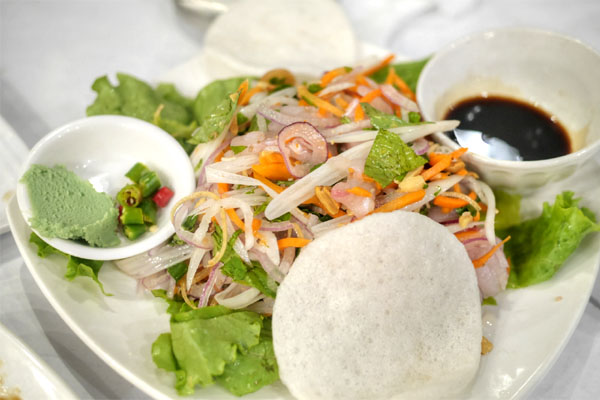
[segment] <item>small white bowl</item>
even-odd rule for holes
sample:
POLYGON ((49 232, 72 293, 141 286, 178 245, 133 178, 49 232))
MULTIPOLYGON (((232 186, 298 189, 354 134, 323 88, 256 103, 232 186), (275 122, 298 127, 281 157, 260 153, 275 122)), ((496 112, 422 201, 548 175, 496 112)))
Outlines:
MULTIPOLYGON (((89 181, 97 191, 104 192, 114 198, 120 189, 130 182, 124 175, 136 162, 141 162, 158 174, 162 184, 172 189, 175 193, 169 204, 158 212, 157 231, 147 232, 132 242, 120 233, 121 242, 119 246, 104 248, 94 247, 71 240, 45 237, 36 232, 42 239, 54 247, 64 252, 78 257, 96 260, 111 260, 129 257, 151 249, 170 237, 174 232, 170 219, 170 209, 177 200, 191 193, 195 187, 194 171, 188 156, 178 142, 166 132, 156 126, 141 120, 128 117, 107 115, 90 117, 72 122, 51 132, 43 138, 33 147, 22 169, 21 177, 33 163, 51 167, 61 165, 74 172, 80 177, 89 181)), ((32 212, 26 185, 20 181, 17 187, 17 198, 21 212, 28 223, 32 212)))
MULTIPOLYGON (((470 152, 465 153, 465 159, 478 174, 491 185, 524 193, 550 182, 561 180, 569 176, 585 161, 600 150, 600 54, 578 41, 558 34, 530 29, 512 28, 475 34, 456 41, 435 54, 422 71, 417 88, 417 99, 425 120, 438 120, 444 117, 449 107, 461 100, 478 96, 493 95, 519 99, 535 106, 557 117, 569 134, 573 150, 570 154, 550 159, 535 161, 501 161, 470 152)), ((437 133, 433 136, 438 141, 454 149, 460 147, 443 133, 437 133)))

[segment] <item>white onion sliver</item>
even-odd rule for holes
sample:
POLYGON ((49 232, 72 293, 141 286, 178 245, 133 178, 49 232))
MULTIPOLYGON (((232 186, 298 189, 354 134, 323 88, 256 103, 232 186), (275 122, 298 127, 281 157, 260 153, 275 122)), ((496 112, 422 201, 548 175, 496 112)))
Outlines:
POLYGON ((447 120, 443 121, 439 121, 432 123, 428 123, 416 125, 410 125, 387 129, 388 131, 399 134, 403 141, 408 143, 420 138, 436 132, 443 132, 455 129, 459 125, 459 121, 455 120, 447 120))
POLYGON ((215 169, 224 171, 228 172, 237 173, 248 169, 259 162, 259 157, 255 154, 244 154, 246 155, 241 155, 225 160, 215 163, 211 164, 210 167, 215 169))
POLYGON ((334 128, 321 130, 321 133, 327 138, 333 136, 340 135, 343 133, 352 132, 361 129, 371 128, 371 121, 368 119, 364 119, 357 122, 352 122, 338 126, 334 128))
POLYGON ((319 236, 331 230, 348 223, 352 221, 353 215, 345 215, 340 217, 332 219, 328 221, 317 224, 311 227, 311 230, 315 236, 319 236))
POLYGON ((415 112, 419 112, 419 108, 417 104, 407 97, 402 94, 398 91, 391 85, 387 84, 384 84, 380 86, 382 93, 388 100, 406 110, 415 112))
POLYGON ((252 287, 248 287, 237 283, 233 283, 223 291, 215 295, 214 298, 218 304, 222 305, 231 309, 239 309, 244 308, 264 298, 264 295, 257 289, 252 287))
POLYGON ((320 90, 319 96, 323 96, 331 93, 335 93, 347 89, 351 88, 355 86, 355 84, 351 82, 341 82, 339 83, 331 84, 325 88, 321 91, 320 90))
POLYGON ((314 195, 314 190, 316 186, 326 185, 331 185, 347 176, 350 163, 354 159, 366 157, 368 154, 372 145, 372 140, 354 147, 344 152, 337 156, 331 158, 324 164, 299 180, 293 185, 280 194, 270 202, 265 211, 265 216, 269 219, 274 219, 290 211, 297 206, 314 195))
POLYGON ((441 193, 445 192, 455 184, 461 181, 465 177, 460 175, 453 175, 443 180, 433 181, 428 183, 428 188, 426 189, 426 193, 423 199, 417 202, 408 205, 401 209, 407 211, 412 211, 420 209, 423 205, 428 203, 434 199, 436 195, 436 192, 441 193))
POLYGON ((165 269, 172 265, 187 259, 192 255, 193 248, 188 244, 176 247, 168 246, 164 246, 151 257, 146 252, 129 258, 118 260, 113 261, 122 271, 131 276, 137 278, 142 278, 148 276, 165 269))
POLYGON ((378 131, 368 130, 359 130, 361 131, 350 132, 336 136, 326 138, 328 142, 333 144, 340 143, 351 143, 362 142, 370 140, 374 140, 377 135, 378 131))
POLYGON ((186 288, 191 288, 193 281, 194 277, 203 258, 207 251, 208 250, 197 248, 193 252, 189 262, 186 278, 186 288))

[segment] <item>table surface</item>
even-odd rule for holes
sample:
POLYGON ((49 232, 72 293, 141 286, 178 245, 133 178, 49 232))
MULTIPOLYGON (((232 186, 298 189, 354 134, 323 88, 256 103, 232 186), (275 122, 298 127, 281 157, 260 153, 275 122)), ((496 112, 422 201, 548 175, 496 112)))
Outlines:
MULTIPOLYGON (((0 0, 0 113, 30 147, 53 128, 85 115, 85 108, 95 97, 89 86, 96 77, 118 71, 128 72, 150 81, 201 52, 203 36, 212 17, 196 15, 177 7, 175 2, 167 0, 13 0, 0 0)), ((449 41, 470 32, 503 26, 527 26, 549 29, 571 35, 600 50, 600 2, 596 0, 574 0, 567 3, 560 0, 505 0, 501 2, 470 0, 375 0, 371 1, 341 0, 359 39, 373 43, 409 57, 420 57, 430 53, 449 41)), ((55 370, 81 399, 147 399, 145 395, 116 373, 86 347, 56 314, 31 277, 9 232, 0 236, 0 322, 19 337, 55 370)), ((597 399, 600 395, 600 380, 596 379, 600 366, 600 283, 596 282, 592 296, 579 325, 565 349, 548 374, 530 395, 530 399, 597 399)))

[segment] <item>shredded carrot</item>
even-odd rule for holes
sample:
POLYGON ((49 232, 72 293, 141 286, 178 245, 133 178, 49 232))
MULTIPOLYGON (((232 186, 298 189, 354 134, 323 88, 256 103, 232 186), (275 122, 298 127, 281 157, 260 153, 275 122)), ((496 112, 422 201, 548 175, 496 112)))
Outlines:
POLYGON ((333 218, 336 218, 341 217, 346 215, 346 214, 343 210, 339 210, 336 214, 332 215, 333 218))
POLYGON ((478 209, 477 212, 475 216, 473 217, 473 221, 477 222, 480 221, 480 213, 478 209))
POLYGON ((473 191, 471 191, 468 195, 468 197, 472 199, 472 200, 476 200, 477 196, 475 192, 473 191))
POLYGON ((276 152, 262 151, 259 155, 259 163, 252 166, 253 171, 271 180, 288 180, 292 177, 286 166, 282 155, 276 152))
POLYGON ((344 74, 347 73, 347 69, 344 67, 340 67, 335 69, 334 69, 327 72, 323 75, 320 81, 320 86, 324 87, 330 83, 336 77, 344 74))
POLYGON ((463 207, 469 204, 467 201, 457 198, 448 197, 441 195, 433 198, 433 204, 434 204, 440 207, 444 207, 450 209, 454 209, 458 208, 463 207))
POLYGON ((447 214, 451 212, 452 210, 451 208, 443 207, 441 209, 442 213, 447 214))
POLYGON ((388 71, 388 75, 387 73, 386 79, 384 83, 387 84, 392 85, 394 82, 395 71, 394 68, 389 68, 388 71))
POLYGON ((475 268, 479 268, 485 265, 487 262, 498 249, 512 237, 508 236, 503 240, 503 241, 497 244, 489 251, 486 254, 479 258, 472 261, 475 268))
POLYGON ((278 243, 278 248, 281 249, 289 247, 295 247, 297 248, 306 246, 312 240, 301 238, 293 238, 289 237, 287 238, 280 239, 276 242, 278 243))
POLYGON ((441 172, 434 175, 434 176, 429 179, 433 181, 439 180, 446 179, 450 174, 447 172, 441 172))
MULTIPOLYGON (((435 175, 439 173, 449 166, 451 165, 452 160, 449 155, 445 155, 445 156, 440 158, 439 160, 435 162, 432 167, 422 172, 421 175, 426 181, 431 179, 435 175)), ((432 162, 430 157, 430 163, 432 162)))
POLYGON ((242 230, 245 230, 245 225, 243 221, 241 220, 237 214, 234 209, 226 209, 226 212, 230 219, 231 219, 232 223, 242 230))
POLYGON ((358 186, 355 186, 350 189, 347 189, 347 193, 348 192, 355 195, 363 197, 372 197, 372 193, 370 191, 358 186))
POLYGON ((240 96, 241 99, 239 103, 241 105, 246 105, 252 97, 253 96, 258 93, 264 90, 264 87, 260 86, 255 86, 255 87, 251 89, 244 94, 244 96, 240 96))
POLYGON ((360 85, 366 86, 370 86, 369 83, 363 75, 357 75, 355 79, 356 83, 360 85))
POLYGON ((462 193, 459 183, 455 183, 457 184, 454 184, 453 189, 454 191, 458 193, 462 193))
POLYGON ((230 149, 229 148, 228 146, 227 148, 221 151, 216 157, 214 161, 216 164, 216 162, 220 162, 226 151, 230 149))
POLYGON ((462 168, 462 169, 456 172, 456 174, 462 176, 466 176, 468 173, 468 171, 464 168, 462 168))
POLYGON ((384 212, 390 212, 395 210, 400 209, 410 204, 414 203, 423 199, 425 195, 425 190, 421 189, 414 192, 411 192, 404 195, 388 202, 373 211, 373 213, 384 212))
POLYGON ((481 236, 481 232, 477 229, 469 229, 471 230, 467 230, 454 233, 457 239, 461 240, 461 241, 481 236))
POLYGON ((374 179, 363 173, 362 175, 362 179, 366 182, 374 183, 378 192, 382 190, 382 188, 380 184, 374 179))
MULTIPOLYGON (((394 75, 394 82, 393 82, 402 93, 407 97, 414 101, 416 101, 416 96, 415 94, 406 83, 402 78, 395 74, 394 75)), ((393 67, 389 69, 393 70, 393 67)))
POLYGON ((464 147, 462 147, 450 153, 451 158, 453 159, 457 159, 461 156, 466 152, 468 151, 468 148, 464 147))
POLYGON ((356 106, 355 111, 355 118, 354 118, 356 122, 363 120, 365 117, 364 110, 363 110, 361 105, 360 104, 356 106))
POLYGON ((324 115, 325 117, 328 111, 323 108, 319 107, 318 111, 320 116, 324 117, 324 115))
POLYGON ((252 229, 254 234, 259 230, 262 224, 262 222, 260 219, 254 218, 251 225, 252 225, 252 229))
POLYGON ((402 119, 402 111, 400 107, 396 105, 393 108, 395 112, 395 115, 400 118, 402 119))
POLYGON ((393 59, 395 55, 391 54, 384 59, 379 63, 371 67, 366 70, 361 72, 362 75, 367 76, 368 76, 381 69, 388 65, 393 59))
POLYGON ((219 194, 222 194, 228 191, 229 191, 229 185, 225 183, 218 183, 217 186, 217 190, 219 194))
POLYGON ((339 117, 343 116, 343 111, 327 101, 326 101, 311 93, 303 86, 298 86, 297 91, 298 89, 298 96, 305 99, 305 100, 309 101, 317 107, 322 108, 326 110, 339 117))
POLYGON ((305 107, 310 105, 303 99, 301 99, 298 101, 298 105, 300 106, 304 106, 305 107))
POLYGON ((248 79, 246 79, 240 84, 237 90, 239 93, 239 99, 243 99, 245 96, 247 92, 249 85, 248 79))
POLYGON ((273 190, 278 193, 281 193, 284 189, 284 188, 272 182, 268 179, 258 172, 253 168, 253 177, 261 182, 273 190))
POLYGON ((344 109, 345 109, 348 107, 349 103, 342 98, 343 97, 338 96, 334 98, 335 103, 340 107, 344 109))
POLYGON ((376 89, 371 91, 365 95, 360 99, 360 103, 365 102, 369 103, 370 102, 376 98, 381 96, 382 94, 381 89, 376 89))

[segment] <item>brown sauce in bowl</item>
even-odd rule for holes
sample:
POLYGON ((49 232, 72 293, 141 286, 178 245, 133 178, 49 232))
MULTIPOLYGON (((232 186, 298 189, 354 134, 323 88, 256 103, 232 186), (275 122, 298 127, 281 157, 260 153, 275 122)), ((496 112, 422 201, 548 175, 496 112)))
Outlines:
POLYGON ((527 161, 547 159, 566 155, 572 151, 572 146, 566 130, 553 116, 525 102, 510 98, 497 96, 475 97, 463 100, 451 106, 444 118, 449 119, 455 119, 460 121, 459 129, 480 131, 486 136, 495 137, 501 139, 518 150, 523 160, 527 161))

